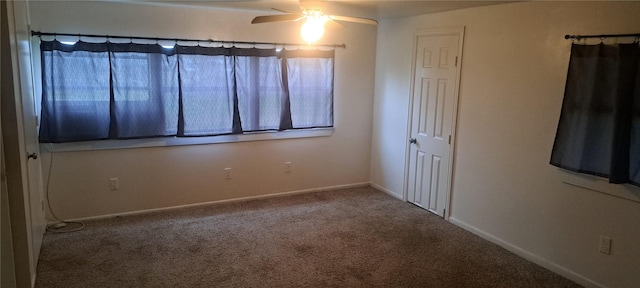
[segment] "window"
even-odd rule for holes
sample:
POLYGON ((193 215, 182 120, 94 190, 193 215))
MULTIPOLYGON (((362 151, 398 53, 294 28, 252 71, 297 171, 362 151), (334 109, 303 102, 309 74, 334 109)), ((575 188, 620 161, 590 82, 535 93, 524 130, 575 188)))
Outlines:
POLYGON ((172 136, 181 137, 211 136, 252 132, 333 127, 333 71, 334 51, 257 49, 196 47, 176 45, 172 50, 156 44, 112 43, 89 43, 80 41, 71 46, 55 41, 41 41, 42 69, 42 106, 40 132, 40 141, 44 143, 58 143, 113 139, 129 139, 172 136))
POLYGON ((564 169, 608 178, 610 183, 640 185, 640 48, 637 43, 630 44, 608 45, 603 44, 595 45, 572 45, 571 55, 562 109, 551 157, 551 164, 564 169))

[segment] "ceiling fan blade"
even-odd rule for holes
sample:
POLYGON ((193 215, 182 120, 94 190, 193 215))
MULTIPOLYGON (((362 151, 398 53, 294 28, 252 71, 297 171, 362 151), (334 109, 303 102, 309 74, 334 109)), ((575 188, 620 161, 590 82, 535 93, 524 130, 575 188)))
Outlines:
POLYGON ((304 18, 304 16, 300 14, 286 14, 282 15, 274 15, 258 16, 253 19, 251 23, 252 24, 267 23, 271 22, 290 21, 297 21, 303 18, 304 18))
POLYGON ((283 13, 291 14, 295 14, 296 12, 289 11, 276 8, 271 8, 272 10, 277 11, 283 13))
POLYGON ((329 18, 333 20, 340 21, 354 22, 357 23, 373 25, 377 25, 378 23, 376 20, 367 18, 355 17, 344 16, 332 15, 328 15, 329 18))

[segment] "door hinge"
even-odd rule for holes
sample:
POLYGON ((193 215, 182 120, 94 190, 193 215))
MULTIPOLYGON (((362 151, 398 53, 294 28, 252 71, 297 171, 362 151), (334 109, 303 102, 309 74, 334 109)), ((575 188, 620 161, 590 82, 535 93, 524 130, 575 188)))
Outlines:
POLYGON ((449 135, 448 140, 448 144, 451 144, 451 135, 449 135))
POLYGON ((455 65, 453 65, 457 67, 458 63, 458 56, 456 56, 455 59, 455 65))

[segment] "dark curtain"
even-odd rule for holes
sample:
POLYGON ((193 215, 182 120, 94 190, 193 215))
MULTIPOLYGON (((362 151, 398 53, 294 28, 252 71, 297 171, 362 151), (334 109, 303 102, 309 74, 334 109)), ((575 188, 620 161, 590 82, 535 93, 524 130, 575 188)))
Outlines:
POLYGON ((41 43, 42 55, 42 78, 43 96, 39 140, 58 142, 80 141, 104 139, 109 138, 110 122, 110 65, 107 44, 100 44, 79 42, 74 49, 57 41, 41 43))
POLYGON ((242 130, 236 110, 234 58, 230 48, 183 47, 179 46, 177 50, 179 54, 179 67, 182 115, 183 123, 181 131, 178 136, 201 136, 242 133, 242 130))
POLYGON ((239 112, 243 131, 250 131, 279 130, 280 126, 281 116, 283 112, 281 103, 288 97, 283 88, 281 59, 277 57, 276 51, 272 50, 248 49, 242 49, 235 52, 235 61, 237 92, 239 112))
POLYGON ((562 109, 550 163, 558 167, 577 172, 595 175, 608 178, 611 183, 630 183, 640 187, 640 46, 636 43, 632 44, 607 45, 603 44, 595 45, 572 45, 570 61, 562 109))
POLYGON ((333 51, 327 52, 309 50, 292 52, 263 49, 220 48, 176 45, 172 50, 158 45, 127 43, 88 43, 80 41, 72 46, 55 41, 42 41, 42 113, 40 129, 40 143, 57 143, 109 139, 123 139, 173 136, 184 137, 220 135, 259 131, 333 126, 333 51))
POLYGON ((176 135, 178 118, 178 82, 177 55, 158 45, 128 44, 117 44, 109 43, 111 70, 112 93, 111 138, 117 139, 132 138, 139 138, 176 135))
POLYGON ((334 55, 335 51, 314 51, 292 50, 283 52, 286 58, 287 84, 290 99, 291 119, 293 128, 320 127, 333 126, 333 96, 334 55))

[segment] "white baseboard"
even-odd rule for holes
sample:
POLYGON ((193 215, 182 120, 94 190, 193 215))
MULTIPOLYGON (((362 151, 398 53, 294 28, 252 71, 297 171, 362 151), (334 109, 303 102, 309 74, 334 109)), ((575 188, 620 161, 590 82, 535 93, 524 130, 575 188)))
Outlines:
POLYGON ((537 264, 551 271, 588 288, 606 288, 607 286, 592 280, 582 275, 553 262, 548 260, 547 259, 516 246, 500 238, 494 236, 469 224, 468 224, 453 217, 449 217, 449 221, 453 224, 477 235, 484 239, 502 247, 519 256, 527 260, 537 264))
MULTIPOLYGON (((359 183, 356 183, 315 188, 276 193, 245 197, 219 200, 182 205, 149 209, 118 213, 109 214, 89 217, 78 218, 65 220, 70 222, 73 221, 78 222, 92 220, 96 220, 116 217, 119 216, 126 216, 144 214, 156 212, 175 210, 185 208, 189 208, 205 206, 214 204, 235 202, 260 199, 272 198, 303 194, 342 189, 370 186, 369 182, 363 182, 359 183)), ((50 221, 48 225, 50 225, 58 222, 56 221, 52 222, 50 221)))
POLYGON ((404 201, 403 196, 394 192, 394 191, 388 189, 379 185, 374 183, 370 183, 370 187, 371 186, 376 189, 386 193, 393 197, 404 201))

